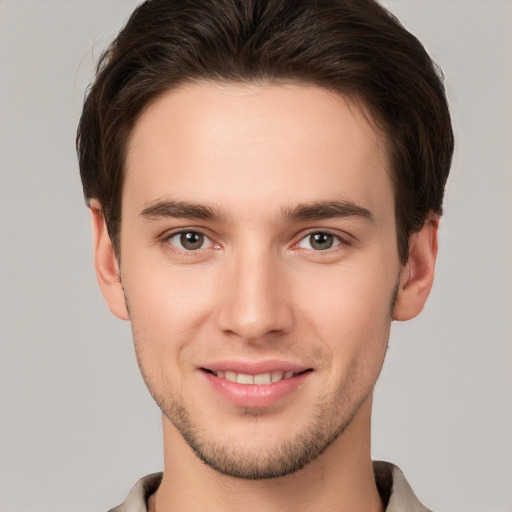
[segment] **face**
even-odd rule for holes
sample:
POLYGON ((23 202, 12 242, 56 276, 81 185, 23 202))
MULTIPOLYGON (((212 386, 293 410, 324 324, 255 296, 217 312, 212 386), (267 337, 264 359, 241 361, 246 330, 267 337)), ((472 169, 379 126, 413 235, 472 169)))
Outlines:
POLYGON ((282 475, 295 471, 322 453, 361 413, 361 406, 369 398, 383 362, 389 334, 392 305, 400 273, 395 227, 393 192, 382 137, 369 125, 359 106, 336 94, 308 85, 226 85, 208 83, 182 86, 157 100, 140 117, 129 141, 122 201, 121 254, 121 280, 127 303, 139 365, 151 393, 169 420, 201 459, 220 472, 249 479, 282 475))

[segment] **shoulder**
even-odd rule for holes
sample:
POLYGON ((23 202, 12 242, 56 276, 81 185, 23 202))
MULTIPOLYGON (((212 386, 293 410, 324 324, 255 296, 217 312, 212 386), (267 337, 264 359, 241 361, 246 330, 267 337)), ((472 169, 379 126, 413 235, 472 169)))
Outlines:
POLYGON ((140 479, 134 486, 123 503, 109 510, 109 512, 147 512, 147 501, 150 495, 154 493, 158 488, 162 479, 163 473, 153 473, 140 479))
POLYGON ((410 486, 401 470, 396 466, 390 463, 382 461, 374 461, 373 466, 376 483, 380 494, 383 500, 387 505, 386 512, 432 512, 423 505, 418 499, 410 486))
MULTIPOLYGON (((432 512, 421 503, 410 486, 401 470, 396 466, 390 463, 382 461, 374 461, 373 466, 376 483, 382 498, 386 505, 386 512, 432 512)), ((124 502, 120 505, 110 510, 109 512, 147 512, 147 501, 150 495, 154 493, 159 487, 163 474, 161 473, 154 473, 142 478, 138 481, 132 489, 124 502)))

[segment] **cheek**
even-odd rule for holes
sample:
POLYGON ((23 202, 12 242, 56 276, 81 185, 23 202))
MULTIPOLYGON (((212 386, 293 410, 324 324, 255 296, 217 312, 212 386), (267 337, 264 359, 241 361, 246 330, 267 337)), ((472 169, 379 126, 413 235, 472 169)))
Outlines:
POLYGON ((123 281, 128 304, 133 338, 137 359, 144 381, 153 396, 159 404, 168 410, 173 407, 167 401, 172 398, 178 401, 188 376, 193 370, 188 363, 190 351, 197 349, 197 339, 201 337, 198 332, 205 327, 207 312, 207 304, 211 302, 208 289, 191 279, 186 273, 170 272, 168 268, 152 268, 151 272, 140 273, 128 271, 126 264, 126 277, 123 281))
POLYGON ((198 332, 205 324, 214 298, 212 288, 206 284, 213 281, 207 272, 193 272, 156 263, 148 263, 149 270, 145 272, 132 268, 127 260, 122 275, 128 303, 134 338, 136 340, 146 340, 146 352, 158 361, 166 360, 166 364, 171 364, 176 357, 175 352, 179 353, 196 337, 198 332), (172 351, 175 357, 169 357, 172 351))
POLYGON ((388 341, 391 319, 390 310, 395 284, 395 279, 380 272, 373 272, 366 266, 364 272, 352 267, 345 267, 325 275, 310 275, 309 282, 304 282, 301 291, 304 301, 300 315, 328 349, 332 363, 346 369, 349 365, 360 365, 373 366, 375 371, 382 363, 388 341), (324 282, 323 286, 317 285, 324 282))

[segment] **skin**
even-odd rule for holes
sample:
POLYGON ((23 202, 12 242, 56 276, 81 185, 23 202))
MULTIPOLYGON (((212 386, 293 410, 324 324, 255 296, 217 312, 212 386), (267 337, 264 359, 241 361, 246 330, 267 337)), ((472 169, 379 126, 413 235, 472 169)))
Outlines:
POLYGON ((369 123, 360 106, 334 93, 313 86, 199 83, 173 90, 150 105, 139 118, 129 141, 124 182, 119 266, 107 233, 99 202, 91 202, 98 281, 112 313, 131 322, 138 361, 149 390, 163 411, 165 469, 162 484, 149 503, 151 510, 288 511, 324 510, 383 511, 373 477, 370 455, 371 394, 384 360, 392 318, 404 321, 419 314, 431 288, 436 255, 438 218, 433 217, 411 240, 409 263, 402 268, 398 259, 393 194, 383 136, 369 123), (220 360, 266 361, 270 359, 291 362, 309 370, 299 386, 269 406, 235 405, 211 387, 203 369, 220 360), (204 236, 202 246, 193 250, 183 247, 179 229, 204 236), (310 235, 316 234, 333 247, 316 246, 310 235), (264 479, 278 466, 283 476, 264 479))

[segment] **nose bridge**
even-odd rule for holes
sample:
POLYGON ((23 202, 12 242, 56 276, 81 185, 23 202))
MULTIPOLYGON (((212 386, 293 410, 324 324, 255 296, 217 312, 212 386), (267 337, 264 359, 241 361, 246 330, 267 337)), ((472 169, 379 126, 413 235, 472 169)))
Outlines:
POLYGON ((281 259, 267 244, 247 243, 236 250, 229 256, 227 278, 223 284, 224 292, 219 314, 219 327, 224 331, 234 333, 246 341, 253 341, 262 339, 269 334, 285 333, 290 329, 293 319, 289 301, 285 292, 285 275, 281 259))

